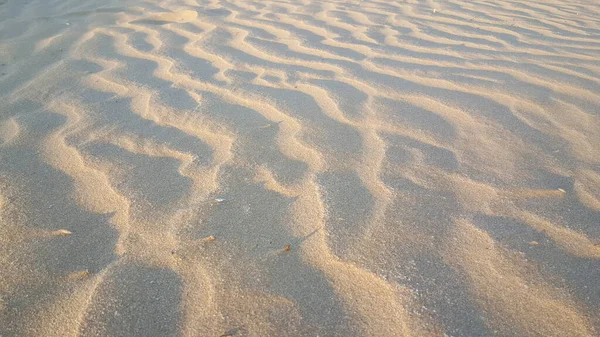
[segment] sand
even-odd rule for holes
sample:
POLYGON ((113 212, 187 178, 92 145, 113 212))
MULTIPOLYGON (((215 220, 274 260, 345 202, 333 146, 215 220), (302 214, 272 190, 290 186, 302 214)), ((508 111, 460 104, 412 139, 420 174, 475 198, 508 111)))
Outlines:
POLYGON ((589 0, 560 1, 478 0, 423 1, 331 0, 0 0, 0 336, 62 337, 79 336, 260 336, 529 336, 560 337, 599 336, 600 325, 600 2, 589 0))

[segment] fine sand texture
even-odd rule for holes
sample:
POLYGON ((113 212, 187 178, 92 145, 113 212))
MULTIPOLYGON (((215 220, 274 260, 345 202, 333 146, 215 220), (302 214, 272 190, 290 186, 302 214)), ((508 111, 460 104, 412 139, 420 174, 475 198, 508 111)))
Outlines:
POLYGON ((591 337, 600 335, 600 1, 591 0, 0 0, 0 337, 296 337, 483 337, 490 336, 591 337))

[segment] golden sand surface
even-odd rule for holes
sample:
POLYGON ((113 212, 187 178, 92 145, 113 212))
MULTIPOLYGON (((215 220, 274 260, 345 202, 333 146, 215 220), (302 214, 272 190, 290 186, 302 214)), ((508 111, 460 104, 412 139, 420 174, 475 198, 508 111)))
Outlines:
POLYGON ((600 334, 600 1, 437 0, 28 0, 0 0, 0 337, 182 336, 460 337, 485 336, 591 337, 600 334))

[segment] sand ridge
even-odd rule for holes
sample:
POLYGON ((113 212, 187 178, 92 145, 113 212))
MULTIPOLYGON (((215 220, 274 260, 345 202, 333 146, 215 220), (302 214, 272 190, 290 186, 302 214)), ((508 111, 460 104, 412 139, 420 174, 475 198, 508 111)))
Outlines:
POLYGON ((0 287, 0 336, 595 336, 600 330, 600 286, 597 281, 600 253, 600 62, 600 6, 592 1, 470 1, 238 0, 14 1, 0 1, 0 287))

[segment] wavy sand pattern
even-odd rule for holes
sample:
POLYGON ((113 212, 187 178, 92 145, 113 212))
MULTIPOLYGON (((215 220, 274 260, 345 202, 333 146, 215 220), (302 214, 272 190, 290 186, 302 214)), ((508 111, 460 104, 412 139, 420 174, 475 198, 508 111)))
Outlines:
POLYGON ((326 0, 82 0, 0 0, 0 336, 598 336, 600 323, 600 4, 590 0, 560 1, 475 0, 426 1, 326 0))

